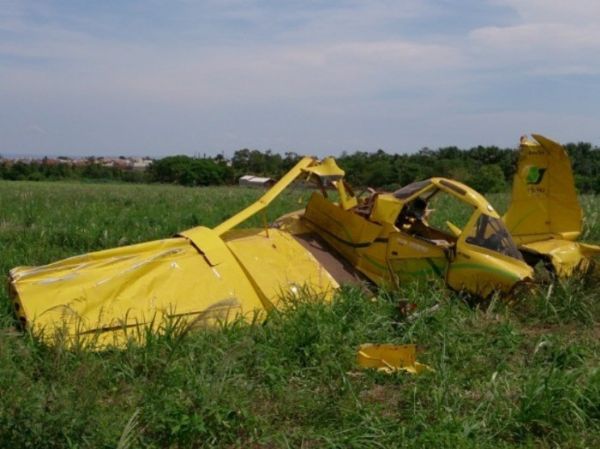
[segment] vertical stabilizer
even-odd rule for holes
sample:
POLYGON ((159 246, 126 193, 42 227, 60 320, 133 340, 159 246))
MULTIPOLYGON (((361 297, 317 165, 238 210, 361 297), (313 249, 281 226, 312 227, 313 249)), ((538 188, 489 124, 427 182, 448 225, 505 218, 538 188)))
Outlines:
POLYGON ((503 218, 510 232, 518 243, 526 243, 556 237, 574 241, 581 234, 582 212, 576 193, 570 161, 566 150, 559 144, 540 135, 532 134, 533 140, 521 138, 519 161, 513 181, 512 200, 507 212, 503 218))

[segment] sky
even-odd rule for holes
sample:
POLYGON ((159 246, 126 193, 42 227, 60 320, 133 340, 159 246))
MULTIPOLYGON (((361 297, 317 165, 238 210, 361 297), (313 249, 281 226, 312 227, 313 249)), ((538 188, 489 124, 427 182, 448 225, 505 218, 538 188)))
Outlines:
POLYGON ((600 1, 596 0, 237 0, 78 0, 0 0, 0 154, 57 155, 108 155, 231 154, 240 147, 323 156, 355 151, 415 152, 424 147, 492 145, 515 147, 521 134, 539 133, 563 142, 587 141, 600 145, 600 1))

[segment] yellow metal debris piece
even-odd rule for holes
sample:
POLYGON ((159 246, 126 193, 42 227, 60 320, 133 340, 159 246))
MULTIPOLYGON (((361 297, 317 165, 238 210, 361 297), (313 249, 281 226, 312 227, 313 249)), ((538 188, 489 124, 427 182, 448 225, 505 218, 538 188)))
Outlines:
POLYGON ((414 374, 418 374, 424 371, 432 370, 429 366, 420 363, 416 361, 416 345, 412 344, 401 345, 389 344, 362 344, 359 348, 357 355, 357 364, 363 368, 370 368, 389 373, 400 371, 405 371, 414 374))
POLYGON ((592 267, 593 256, 600 255, 600 247, 593 245, 561 239, 549 239, 536 242, 531 242, 520 246, 521 250, 536 254, 546 257, 552 265, 555 274, 561 278, 566 278, 576 273, 585 273, 592 267))

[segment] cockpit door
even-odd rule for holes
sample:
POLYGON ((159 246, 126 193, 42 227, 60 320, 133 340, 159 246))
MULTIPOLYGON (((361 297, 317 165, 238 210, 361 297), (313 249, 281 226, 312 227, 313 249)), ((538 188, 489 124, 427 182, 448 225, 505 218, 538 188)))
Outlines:
POLYGON ((455 290, 459 291, 463 290, 485 298, 495 291, 500 291, 506 293, 512 289, 517 282, 531 276, 531 268, 524 262, 504 224, 498 216, 491 215, 476 212, 470 219, 458 239, 448 267, 446 280, 448 285, 455 290))

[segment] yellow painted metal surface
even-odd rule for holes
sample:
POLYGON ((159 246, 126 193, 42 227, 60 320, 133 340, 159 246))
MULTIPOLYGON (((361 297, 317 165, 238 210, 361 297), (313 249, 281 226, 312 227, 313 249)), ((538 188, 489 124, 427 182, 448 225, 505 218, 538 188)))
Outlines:
MULTIPOLYGON (((533 274, 532 270, 524 261, 469 243, 469 236, 473 235, 477 219, 482 215, 498 218, 498 214, 483 196, 462 183, 442 178, 432 178, 429 184, 400 200, 389 194, 380 194, 376 196, 368 219, 352 210, 337 206, 317 194, 310 201, 304 216, 332 246, 374 282, 380 285, 389 285, 391 280, 404 281, 414 277, 438 275, 444 277, 449 286, 457 290, 466 290, 486 297, 495 291, 510 293, 518 283, 531 281, 533 274), (455 245, 415 239, 402 230, 397 233, 404 241, 413 243, 403 248, 393 248, 394 242, 384 245, 394 227, 394 221, 403 207, 419 196, 427 195, 437 188, 472 206, 476 211, 464 230, 449 224, 451 234, 456 240, 455 245)), ((534 251, 549 257, 559 275, 567 276, 577 269, 587 269, 590 257, 598 253, 598 246, 567 243, 580 233, 580 211, 575 193, 568 159, 563 149, 555 143, 537 135, 539 142, 523 142, 519 171, 521 177, 515 181, 515 200, 507 216, 510 225, 523 205, 529 208, 516 222, 516 227, 522 230, 529 229, 528 234, 516 234, 516 240, 530 243, 521 245, 523 250, 534 251), (540 232, 538 219, 540 214, 545 218, 540 232), (561 187, 556 178, 566 185, 561 187)))
MULTIPOLYGON (((219 236, 232 229, 252 216, 266 208, 269 204, 303 173, 312 165, 314 170, 323 165, 317 163, 316 159, 309 157, 304 157, 270 189, 257 201, 213 229, 219 236)), ((326 172, 332 168, 330 163, 322 170, 326 172)), ((181 233, 193 232, 193 229, 181 233)))
POLYGON ((533 270, 521 257, 514 242, 507 230, 503 227, 504 234, 498 234, 482 235, 483 239, 490 238, 496 239, 501 235, 506 242, 506 249, 512 249, 513 255, 500 252, 475 242, 475 236, 479 233, 478 224, 482 219, 494 219, 499 227, 502 223, 499 216, 493 209, 485 207, 479 207, 487 213, 476 212, 465 226, 458 238, 451 262, 448 267, 446 280, 449 286, 455 290, 465 290, 485 298, 495 292, 510 293, 519 284, 533 279, 533 270))
POLYGON ((219 262, 214 266, 185 238, 172 238, 91 253, 35 268, 19 267, 11 271, 12 286, 29 328, 47 340, 52 340, 58 331, 69 341, 88 335, 90 340, 98 338, 98 345, 122 345, 128 338, 141 339, 147 326, 156 330, 163 325, 166 317, 177 318, 189 323, 210 324, 217 320, 228 320, 240 315, 250 319, 255 310, 263 310, 260 298, 234 257, 221 240, 220 248, 210 248, 219 262))
POLYGON ((352 263, 356 264, 360 255, 356 248, 363 248, 368 246, 375 240, 382 230, 382 226, 367 220, 350 210, 345 210, 336 204, 323 197, 319 192, 314 192, 310 199, 303 217, 314 229, 318 229, 321 236, 334 248, 352 263))
POLYGON ((391 194, 378 194, 375 200, 375 203, 370 216, 370 220, 383 224, 386 223, 393 223, 403 207, 403 203, 391 194))
POLYGON ((398 283, 401 284, 409 281, 413 279, 443 278, 447 270, 448 260, 444 248, 421 240, 405 233, 395 232, 389 235, 389 242, 387 246, 387 255, 391 269, 398 283))
POLYGON ((416 191, 411 195, 400 200, 403 205, 412 201, 416 198, 437 189, 441 190, 463 202, 485 213, 491 212, 495 213, 494 209, 485 197, 470 187, 458 181, 445 178, 434 177, 427 180, 430 184, 416 191))
POLYGON ((321 295, 324 299, 329 300, 339 285, 326 269, 288 233, 273 229, 266 230, 250 229, 232 231, 224 236, 227 245, 254 286, 262 301, 265 309, 269 310, 274 307, 278 307, 280 299, 297 296, 302 293, 304 289, 308 289, 307 293, 321 295))
POLYGON ((377 369, 379 371, 390 373, 400 371, 405 371, 414 374, 418 374, 432 369, 428 366, 420 363, 416 361, 416 346, 413 344, 402 345, 386 344, 364 344, 359 347, 357 354, 357 364, 363 368, 377 369))
MULTIPOLYGON (((121 345, 129 339, 143 340, 145 328, 160 330, 165 318, 175 318, 187 325, 207 325, 240 317, 251 319, 277 306, 282 297, 294 296, 305 289, 328 300, 338 285, 333 277, 292 235, 314 231, 356 269, 380 286, 394 286, 413 278, 436 276, 444 279, 450 287, 485 296, 496 290, 507 292, 520 282, 531 278, 532 270, 522 259, 498 215, 484 197, 464 184, 443 178, 434 178, 410 186, 409 195, 373 194, 369 201, 359 201, 343 181, 344 172, 330 159, 319 162, 312 158, 303 158, 297 165, 257 201, 213 229, 200 226, 181 232, 177 237, 77 256, 41 267, 19 267, 11 270, 11 287, 18 315, 30 329, 49 340, 60 330, 68 339, 95 338, 100 346, 121 345), (279 229, 233 230, 237 225, 266 207, 289 185, 301 175, 316 178, 320 189, 332 184, 344 198, 338 205, 317 192, 313 194, 305 210, 289 214, 277 222, 279 229), (397 222, 413 202, 441 191, 473 207, 473 213, 466 226, 446 234, 429 227, 425 217, 402 224, 397 222)), ((578 245, 579 254, 595 252, 593 247, 578 245)))
MULTIPOLYGON (((410 280, 431 277, 443 278, 450 287, 456 290, 463 290, 485 297, 496 291, 509 294, 518 283, 530 281, 533 276, 533 269, 525 263, 496 211, 483 196, 464 184, 443 178, 431 178, 411 194, 400 199, 388 194, 380 194, 374 200, 372 208, 367 215, 360 213, 360 206, 355 210, 346 210, 317 193, 313 194, 303 216, 297 217, 306 221, 308 227, 326 240, 333 249, 339 253, 375 284, 386 287, 392 287, 410 280), (442 191, 473 207, 473 214, 464 229, 447 234, 428 228, 431 236, 412 234, 410 229, 395 227, 399 212, 418 198, 442 191), (481 216, 493 219, 498 227, 493 233, 484 235, 479 245, 472 243, 481 216), (493 243, 485 244, 496 239, 513 252, 509 255, 494 250, 493 243)), ((427 227, 424 222, 420 227, 427 227)))
POLYGON ((213 325, 217 321, 226 322, 239 317, 250 320, 276 306, 280 295, 297 295, 305 289, 328 300, 338 285, 326 270, 300 245, 288 234, 272 229, 267 237, 264 230, 232 231, 222 240, 214 231, 207 228, 196 228, 194 232, 186 232, 186 237, 167 239, 91 253, 36 268, 21 267, 11 270, 12 285, 21 315, 33 331, 49 341, 59 332, 68 340, 87 338, 97 346, 122 345, 127 339, 142 340, 147 327, 157 330, 165 324, 165 318, 177 319, 181 322, 201 326, 213 325))
POLYGON ((560 277, 567 277, 577 272, 587 272, 592 262, 592 256, 600 256, 600 246, 560 239, 549 239, 536 242, 532 242, 522 245, 522 248, 548 257, 553 267, 556 274, 560 277))
POLYGON ((495 213, 494 209, 485 197, 470 187, 458 181, 442 178, 435 177, 431 178, 432 184, 441 190, 485 213, 495 213))
POLYGON ((542 136, 534 134, 534 140, 523 139, 520 146, 518 166, 513 181, 511 205, 503 218, 512 235, 519 244, 551 238, 560 238, 566 240, 575 240, 581 232, 582 220, 582 213, 577 196, 569 158, 567 153, 561 145, 542 136))
POLYGON ((313 164, 303 170, 307 173, 315 175, 320 178, 326 180, 331 181, 335 181, 341 179, 346 174, 336 163, 334 158, 328 157, 317 164, 313 164))
POLYGON ((461 235, 462 231, 460 228, 451 222, 450 221, 446 221, 446 225, 455 237, 459 237, 461 235))
POLYGON ((350 210, 358 205, 358 200, 353 194, 347 187, 343 180, 338 181, 334 181, 332 184, 336 187, 338 194, 340 202, 341 207, 345 210, 350 210))
POLYGON ((449 265, 446 280, 448 285, 455 290, 459 291, 464 290, 485 298, 496 292, 508 294, 519 284, 533 280, 533 269, 524 262, 496 254, 481 248, 474 249, 468 245, 462 245, 449 265))
POLYGON ((567 152, 560 144, 540 135, 533 134, 533 140, 521 139, 518 167, 513 180, 512 199, 508 210, 503 218, 513 236, 524 252, 540 255, 551 263, 555 273, 560 277, 567 277, 578 271, 587 271, 590 266, 592 257, 600 254, 600 246, 573 242, 581 235, 583 217, 576 191, 571 165, 567 152))
POLYGON ((236 318, 253 319, 276 306, 280 295, 298 294, 305 290, 329 299, 338 284, 313 256, 288 233, 274 229, 270 230, 230 231, 237 225, 266 207, 287 186, 310 167, 330 176, 344 175, 332 160, 322 166, 314 158, 304 158, 271 189, 256 202, 213 229, 200 226, 181 232, 178 237, 90 253, 39 267, 18 267, 10 271, 10 285, 16 312, 24 326, 48 341, 63 337, 69 345, 78 340, 100 347, 123 344, 130 339, 142 341, 148 328, 159 332, 169 318, 185 325, 211 325, 218 321, 229 321, 236 318))

